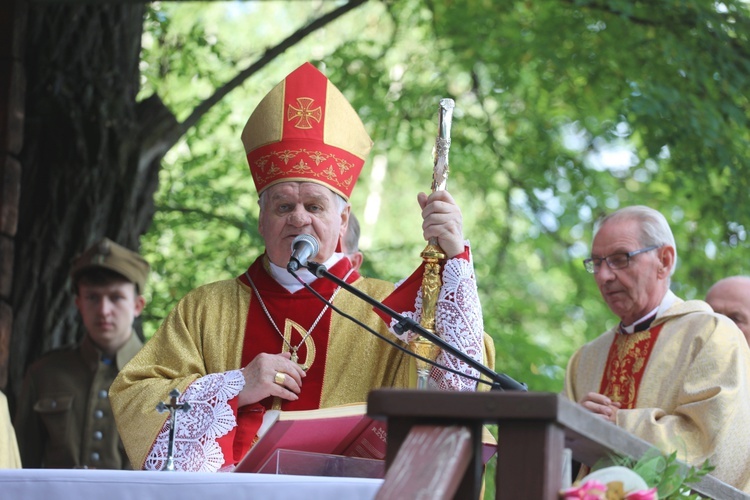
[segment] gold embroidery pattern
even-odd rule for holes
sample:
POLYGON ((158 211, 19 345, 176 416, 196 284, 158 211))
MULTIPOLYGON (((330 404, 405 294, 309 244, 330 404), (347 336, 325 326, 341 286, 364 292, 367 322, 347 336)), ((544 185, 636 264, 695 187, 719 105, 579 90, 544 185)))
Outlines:
POLYGON ((327 159, 327 156, 319 152, 313 152, 309 155, 310 159, 314 161, 316 165, 320 165, 321 163, 327 159))
POLYGON ((623 409, 634 407, 637 394, 638 385, 655 340, 658 331, 648 330, 628 335, 617 334, 611 347, 602 381, 602 394, 606 395, 616 402, 620 402, 623 409))
POLYGON ((305 149, 287 150, 269 153, 254 160, 256 168, 253 174, 258 184, 263 185, 271 182, 280 177, 301 176, 313 176, 323 179, 329 184, 334 185, 345 191, 353 182, 353 176, 339 177, 355 167, 352 163, 335 155, 317 151, 312 151, 305 149), (338 173, 330 163, 334 163, 338 169, 338 173), (321 164, 325 164, 321 170, 316 170, 321 164))
POLYGON ((284 172, 274 164, 272 163, 269 168, 268 170, 267 177, 274 177, 279 175, 284 172))
POLYGON ((335 159, 336 163, 339 169, 342 174, 353 168, 353 164, 345 160, 341 159, 335 159))
POLYGON ((314 128, 310 120, 314 120, 319 124, 322 118, 322 109, 319 105, 316 109, 312 109, 314 99, 306 97, 300 97, 296 99, 299 106, 298 108, 290 104, 287 111, 287 121, 297 120, 293 127, 300 129, 309 129, 314 128))
POLYGON ((329 167, 323 170, 319 173, 319 176, 326 178, 328 180, 335 180, 336 178, 336 174, 333 170, 333 168, 329 166, 329 167))
POLYGON ((265 167, 268 161, 268 159, 264 157, 259 159, 255 162, 257 167, 262 171, 266 170, 265 169, 265 167))
POLYGON ((288 164, 289 160, 290 160, 296 157, 297 153, 296 151, 285 150, 277 153, 277 156, 286 164, 288 164))
POLYGON ((313 169, 304 162, 304 160, 300 160, 298 164, 292 166, 291 170, 296 173, 299 174, 313 173, 313 169))

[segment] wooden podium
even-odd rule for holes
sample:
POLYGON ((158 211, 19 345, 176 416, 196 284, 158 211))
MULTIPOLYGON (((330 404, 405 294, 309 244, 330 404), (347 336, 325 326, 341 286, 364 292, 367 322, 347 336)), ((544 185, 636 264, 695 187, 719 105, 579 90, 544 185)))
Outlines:
MULTIPOLYGON (((571 449, 574 460, 590 465, 612 453, 638 459, 653 446, 589 412, 558 394, 535 392, 451 392, 383 389, 370 392, 368 399, 368 415, 388 421, 388 447, 386 459, 386 478, 377 498, 450 498, 478 500, 481 490, 482 463, 480 457, 482 425, 498 425, 498 450, 496 474, 496 498, 500 500, 556 500, 562 485, 563 457, 565 448, 571 449), (450 483, 446 495, 429 494, 431 486, 450 483), (437 439, 429 436, 442 428, 446 438, 437 439), (398 470, 390 470, 394 464, 398 464, 398 470)), ((748 495, 709 475, 693 486, 693 490, 705 497, 725 500, 750 499, 748 495)))

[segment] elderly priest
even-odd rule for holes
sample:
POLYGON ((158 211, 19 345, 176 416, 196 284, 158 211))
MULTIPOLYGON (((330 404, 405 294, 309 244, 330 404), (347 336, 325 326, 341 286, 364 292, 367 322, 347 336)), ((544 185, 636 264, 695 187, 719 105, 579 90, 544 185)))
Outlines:
POLYGON ((726 317, 715 313, 705 302, 698 300, 683 301, 668 288, 677 262, 677 251, 674 237, 666 219, 660 212, 645 206, 623 207, 601 220, 595 232, 590 257, 583 262, 593 276, 604 300, 621 322, 578 350, 567 365, 565 394, 588 410, 651 443, 665 453, 678 452, 676 457, 698 467, 707 459, 715 468, 712 475, 750 494, 750 448, 747 437, 750 426, 750 351, 740 330, 726 317))

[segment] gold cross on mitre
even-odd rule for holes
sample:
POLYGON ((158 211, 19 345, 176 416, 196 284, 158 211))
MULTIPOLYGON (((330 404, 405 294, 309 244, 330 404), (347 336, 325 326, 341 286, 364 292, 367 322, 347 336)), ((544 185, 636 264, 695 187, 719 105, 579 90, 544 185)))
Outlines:
POLYGON ((293 125, 297 128, 302 129, 309 129, 313 127, 311 120, 315 120, 319 124, 322 118, 322 108, 319 106, 313 109, 314 99, 307 97, 298 97, 297 100, 299 107, 297 108, 290 104, 287 111, 287 120, 290 121, 297 118, 297 122, 293 125))

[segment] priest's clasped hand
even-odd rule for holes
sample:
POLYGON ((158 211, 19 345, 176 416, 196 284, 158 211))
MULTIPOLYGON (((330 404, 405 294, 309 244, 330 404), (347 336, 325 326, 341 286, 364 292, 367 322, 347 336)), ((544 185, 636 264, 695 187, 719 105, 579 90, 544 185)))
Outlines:
POLYGON ((618 410, 622 405, 618 402, 613 401, 608 397, 598 393, 590 392, 578 402, 583 406, 590 411, 601 416, 612 423, 616 423, 616 415, 618 410))
POLYGON ((245 381, 245 385, 240 393, 238 402, 240 407, 258 402, 270 396, 275 396, 287 400, 293 401, 300 399, 298 395, 301 391, 302 380, 306 375, 305 371, 296 363, 291 361, 291 353, 285 353, 275 354, 261 353, 246 366, 242 370, 245 381))

